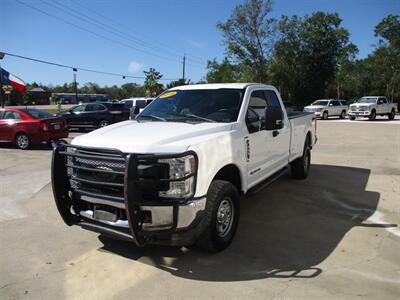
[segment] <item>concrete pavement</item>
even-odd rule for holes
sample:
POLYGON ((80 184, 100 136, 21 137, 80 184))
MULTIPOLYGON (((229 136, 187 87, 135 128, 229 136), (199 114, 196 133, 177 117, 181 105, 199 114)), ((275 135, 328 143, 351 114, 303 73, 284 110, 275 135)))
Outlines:
POLYGON ((220 254, 208 254, 192 248, 147 247, 140 249, 126 242, 116 241, 76 227, 67 227, 61 220, 55 208, 50 185, 50 149, 43 148, 22 152, 10 147, 0 149, 0 202, 3 208, 0 214, 0 299, 179 299, 273 299, 335 299, 339 298, 398 299, 400 295, 400 198, 400 125, 394 122, 357 122, 331 120, 318 122, 318 143, 313 151, 312 166, 309 178, 304 181, 293 180, 288 174, 263 191, 242 200, 242 214, 237 234, 231 246, 220 254))

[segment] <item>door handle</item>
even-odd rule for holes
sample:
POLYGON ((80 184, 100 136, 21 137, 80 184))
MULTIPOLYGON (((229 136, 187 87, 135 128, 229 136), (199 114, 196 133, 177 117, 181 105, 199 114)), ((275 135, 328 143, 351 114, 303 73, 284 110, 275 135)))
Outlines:
POLYGON ((280 132, 276 130, 275 129, 272 133, 273 137, 277 137, 275 136, 279 135, 280 132))

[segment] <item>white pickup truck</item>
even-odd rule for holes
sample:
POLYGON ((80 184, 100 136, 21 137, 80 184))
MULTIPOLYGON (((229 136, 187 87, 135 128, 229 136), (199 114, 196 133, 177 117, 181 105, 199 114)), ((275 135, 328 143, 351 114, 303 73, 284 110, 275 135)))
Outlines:
POLYGON ((211 84, 182 86, 171 89, 160 95, 133 120, 117 123, 75 138, 71 144, 59 144, 54 146, 52 166, 52 182, 54 197, 58 210, 67 225, 77 225, 90 230, 134 242, 139 246, 147 244, 182 245, 194 244, 211 251, 220 251, 229 245, 238 226, 240 211, 240 196, 252 191, 257 191, 282 175, 290 165, 293 176, 298 179, 306 178, 310 169, 311 150, 316 141, 313 113, 295 112, 287 114, 277 89, 266 84, 233 84, 211 84))
POLYGON ((316 116, 321 118, 321 119, 325 120, 332 116, 339 116, 343 120, 346 116, 348 109, 347 101, 338 99, 323 99, 321 100, 317 100, 310 105, 303 108, 305 112, 313 112, 316 116))
POLYGON ((387 115, 390 121, 394 119, 396 114, 397 108, 395 103, 391 103, 383 96, 365 96, 361 98, 355 103, 350 105, 350 109, 348 113, 350 120, 354 120, 358 117, 367 117, 371 120, 375 120, 376 116, 378 115, 382 116, 387 115))

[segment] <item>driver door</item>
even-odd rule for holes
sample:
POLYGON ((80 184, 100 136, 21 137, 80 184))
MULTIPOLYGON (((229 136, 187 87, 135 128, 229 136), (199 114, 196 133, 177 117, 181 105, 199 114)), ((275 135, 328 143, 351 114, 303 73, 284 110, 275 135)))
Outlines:
POLYGON ((252 187, 277 171, 287 164, 289 153, 290 131, 285 124, 284 128, 274 131, 268 131, 264 129, 265 117, 265 110, 268 105, 280 106, 279 99, 277 103, 269 103, 274 100, 270 93, 274 91, 255 90, 251 94, 246 115, 246 124, 249 135, 245 139, 248 185, 252 187))

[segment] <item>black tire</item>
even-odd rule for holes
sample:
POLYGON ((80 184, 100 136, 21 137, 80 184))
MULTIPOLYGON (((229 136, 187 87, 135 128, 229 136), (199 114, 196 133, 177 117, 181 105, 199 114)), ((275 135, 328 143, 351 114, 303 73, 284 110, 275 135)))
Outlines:
POLYGON ((308 176, 309 171, 311 162, 311 151, 308 139, 305 143, 303 152, 303 156, 297 159, 291 163, 291 168, 292 176, 297 179, 301 180, 307 178, 308 176))
POLYGON ((236 187, 230 182, 222 180, 213 180, 207 193, 207 201, 204 218, 205 229, 196 242, 197 247, 210 252, 218 252, 227 248, 233 239, 238 225, 240 213, 240 198, 236 187), (231 210, 222 211, 226 202, 231 203, 231 210), (224 223, 228 221, 230 223, 226 225, 225 232, 222 223, 224 223), (217 220, 219 216, 221 220, 217 220), (228 220, 224 220, 225 216, 228 220))
POLYGON ((345 119, 346 115, 346 111, 344 110, 341 112, 340 119, 345 119))
POLYGON ((369 115, 369 120, 375 120, 376 118, 376 111, 373 109, 371 112, 370 117, 369 115))
POLYGON ((389 121, 390 120, 394 120, 395 116, 395 111, 396 110, 392 109, 390 114, 388 116, 389 121))
POLYGON ((25 150, 29 149, 31 146, 31 142, 28 136, 24 133, 20 133, 16 135, 15 139, 15 143, 16 147, 20 149, 25 150))
POLYGON ((353 116, 350 116, 349 119, 351 120, 355 120, 357 118, 353 116))
POLYGON ((100 122, 99 120, 98 127, 99 128, 105 127, 111 124, 110 123, 108 120, 101 120, 100 122))
POLYGON ((324 112, 323 113, 322 119, 324 120, 327 120, 328 118, 328 112, 326 111, 324 112))

